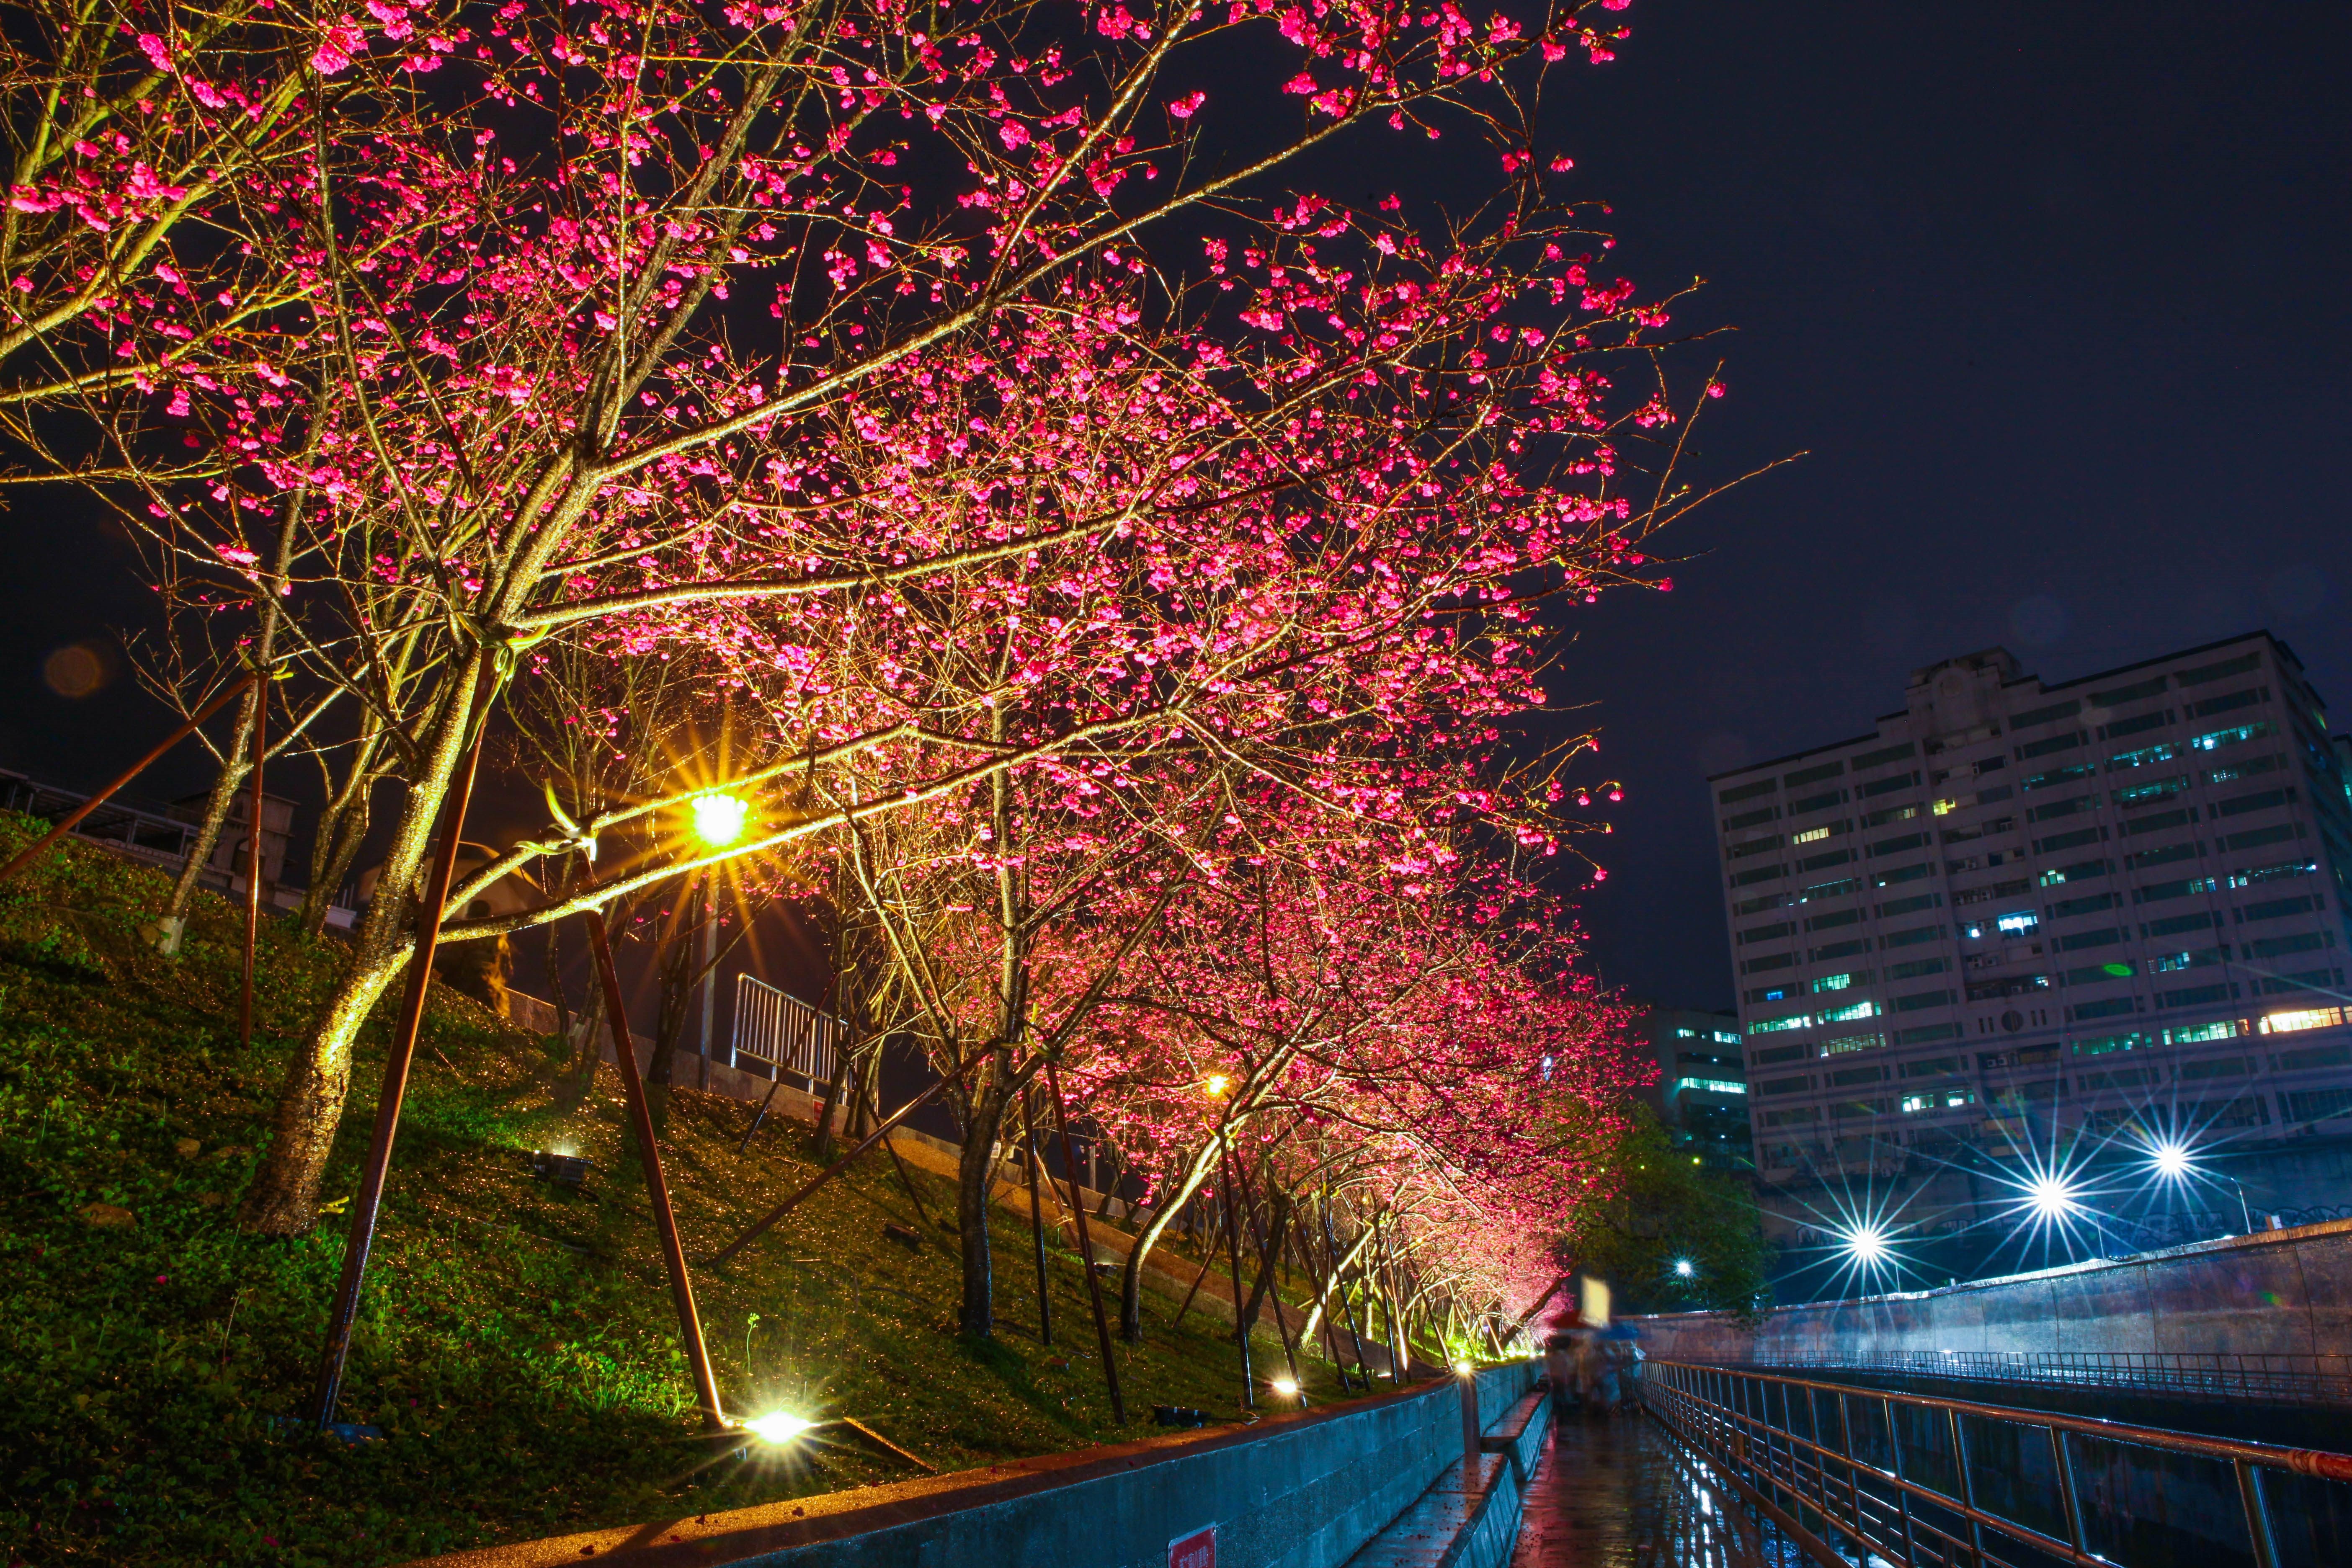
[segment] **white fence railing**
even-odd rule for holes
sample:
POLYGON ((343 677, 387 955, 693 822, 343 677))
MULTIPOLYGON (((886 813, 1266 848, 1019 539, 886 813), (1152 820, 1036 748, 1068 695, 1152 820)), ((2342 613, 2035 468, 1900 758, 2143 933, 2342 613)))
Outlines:
POLYGON ((731 1037, 732 1059, 740 1066, 748 1058, 778 1073, 794 1073, 813 1086, 829 1080, 834 1072, 842 1021, 749 974, 740 974, 731 1037))

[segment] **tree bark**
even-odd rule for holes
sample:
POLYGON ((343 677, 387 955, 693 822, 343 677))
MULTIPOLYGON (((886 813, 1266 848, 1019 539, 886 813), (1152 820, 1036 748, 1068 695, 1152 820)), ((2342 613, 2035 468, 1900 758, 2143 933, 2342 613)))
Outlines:
POLYGON ((961 1247, 961 1293, 958 1318, 960 1333, 982 1341, 992 1337, 992 1258, 989 1229, 990 1200, 994 1173, 993 1145, 999 1134, 1007 1099, 1001 1060, 970 1095, 958 1167, 958 1226, 961 1247))
POLYGON ((1204 1146, 1190 1163, 1181 1184, 1156 1206, 1150 1222, 1139 1233, 1122 1268, 1119 1330, 1121 1339, 1129 1345, 1142 1342, 1141 1281, 1143 1267, 1152 1250, 1204 1184, 1214 1166, 1213 1152, 1217 1146, 1213 1142, 1204 1146))
POLYGON ((362 1027, 387 984, 404 969, 413 947, 414 893, 452 776, 467 744, 476 660, 488 656, 478 652, 445 682, 425 767, 404 805, 370 907, 358 930, 352 953, 317 1021, 294 1055, 274 1113, 272 1142, 242 1209, 243 1224, 265 1237, 305 1234, 315 1225, 320 1188, 342 1112, 350 1081, 352 1053, 362 1027))

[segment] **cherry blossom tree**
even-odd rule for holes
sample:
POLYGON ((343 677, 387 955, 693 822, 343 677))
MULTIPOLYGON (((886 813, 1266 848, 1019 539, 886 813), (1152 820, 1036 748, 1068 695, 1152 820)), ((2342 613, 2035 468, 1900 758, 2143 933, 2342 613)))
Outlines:
MULTIPOLYGON (((151 417, 217 453, 217 473, 142 468, 158 530, 288 606, 310 668, 383 710, 408 787, 383 868, 388 887, 414 885, 487 668, 503 680, 540 638, 621 651, 705 648, 775 716, 775 762, 740 781, 780 795, 745 853, 761 853, 1086 754, 1179 751, 1374 812, 1382 789, 1333 770, 1341 730, 1370 724, 1391 750, 1480 743, 1490 693, 1532 692, 1546 611, 1647 574, 1641 541, 1675 505, 1618 447, 1675 419, 1650 353, 1665 312, 1594 269, 1606 243, 1551 196, 1519 109, 1547 60, 1610 43, 1576 8, 1472 24, 1453 8, 1087 8, 1082 28, 988 5, 938 17, 856 3, 707 14, 670 5, 518 3, 428 13, 387 6, 316 32, 306 80, 370 86, 307 99, 310 163, 261 168, 238 190, 238 257, 282 283, 270 353, 230 352, 220 304, 143 278, 128 331, 155 365, 151 417), (1444 125, 1487 138, 1499 164, 1497 198, 1446 217, 1360 210, 1276 186, 1288 163, 1339 136, 1422 135, 1444 125), (884 624, 987 573, 1000 625, 1018 593, 1037 604, 1005 668, 1030 698, 1018 734, 992 739, 983 709, 936 711, 882 650, 884 624), (1287 119, 1191 85, 1238 58, 1286 60, 1287 119), (852 763, 889 784, 812 815, 782 804, 782 781, 852 763), (300 493, 305 568, 265 585, 260 543, 300 493), (415 639, 396 703, 369 692, 399 637, 415 639), (1074 442, 1090 468, 1047 472, 1074 442)), ((249 1219, 273 1232, 309 1225, 359 1024, 408 953, 407 910, 379 899, 289 1081, 249 1219)), ((460 910, 488 880, 674 809, 693 783, 534 839, 457 889, 460 910)), ((685 851, 500 921, 455 922, 452 939, 488 937, 604 902, 710 860, 685 851)))

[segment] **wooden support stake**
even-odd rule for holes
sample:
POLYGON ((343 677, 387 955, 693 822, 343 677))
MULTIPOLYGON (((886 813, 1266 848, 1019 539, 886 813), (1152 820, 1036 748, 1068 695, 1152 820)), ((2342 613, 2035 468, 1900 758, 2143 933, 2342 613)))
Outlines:
POLYGON ((698 1311, 662 1165, 655 1130, 626 1017, 625 1005, 602 910, 591 909, 585 916, 605 999, 605 1007, 627 1105, 645 1171, 650 1202, 662 1246, 675 1306, 707 1429, 717 1433, 727 1426, 698 1311))
POLYGON ((239 1010, 240 1047, 251 1047, 254 992, 261 891, 263 788, 269 685, 265 681, 257 684, 252 741, 247 857, 248 887, 246 903, 239 1010))
POLYGON ((1123 1426, 1127 1418, 1098 1278, 1096 1274, 1086 1211, 1079 1192, 1066 1110, 1058 1083, 1058 1074, 1054 1058, 1049 1054, 1045 1061, 1048 1087, 1056 1118, 1071 1192, 1071 1212, 1076 1222, 1082 1263, 1088 1287, 1108 1386, 1117 1423, 1123 1426))
POLYGON ((115 778, 0 868, 0 883, 17 873, 100 807, 261 676, 249 674, 228 686, 121 775, 115 778))
MULTIPOLYGON (((497 681, 496 661, 488 648, 476 652, 478 677, 468 699, 454 718, 473 733, 452 778, 440 812, 440 837, 424 901, 419 906, 402 1005, 387 1056, 375 1121, 359 1188, 350 1205, 351 1218, 341 1271, 323 1346, 317 1397, 316 1425, 322 1430, 333 1421, 383 1190, 432 977, 433 962, 487 725, 488 707, 497 681)), ((386 887, 377 896, 400 899, 404 889, 386 887)))

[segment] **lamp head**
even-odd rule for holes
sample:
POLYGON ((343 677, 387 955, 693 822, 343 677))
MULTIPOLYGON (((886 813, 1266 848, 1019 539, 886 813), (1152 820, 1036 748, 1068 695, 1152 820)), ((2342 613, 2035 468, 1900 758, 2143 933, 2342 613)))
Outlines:
POLYGON ((2179 1142, 2168 1140, 2155 1145, 2150 1152, 2150 1162, 2158 1174, 2168 1179, 2179 1179, 2187 1175, 2194 1163, 2188 1146, 2179 1142))
POLYGON ((715 792, 695 796, 690 803, 692 826, 696 836, 710 847, 724 847, 743 837, 750 816, 750 805, 740 797, 715 792))

